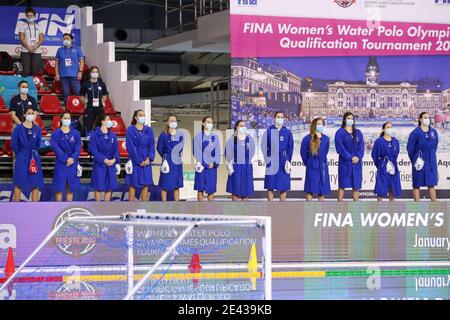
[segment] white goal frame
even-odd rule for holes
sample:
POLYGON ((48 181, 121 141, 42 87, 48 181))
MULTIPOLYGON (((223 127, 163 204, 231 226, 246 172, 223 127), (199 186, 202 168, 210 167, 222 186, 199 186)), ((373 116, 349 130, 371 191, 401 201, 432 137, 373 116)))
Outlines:
POLYGON ((262 271, 264 282, 263 290, 264 296, 264 300, 272 300, 272 238, 271 217, 255 216, 221 215, 205 215, 154 213, 149 213, 144 210, 139 210, 136 212, 129 212, 119 215, 114 215, 83 217, 68 217, 60 224, 55 227, 45 238, 42 242, 1 286, 0 291, 6 288, 53 237, 60 229, 68 223, 100 223, 112 225, 121 225, 125 227, 126 241, 128 245, 127 260, 127 276, 128 290, 124 300, 132 300, 138 291, 158 268, 174 251, 178 245, 193 229, 199 226, 226 226, 243 227, 258 226, 263 230, 262 243, 262 250, 263 254, 262 263, 262 271), (140 281, 134 284, 134 265, 133 236, 134 226, 166 226, 183 227, 184 229, 166 250, 160 258, 153 264, 140 281))

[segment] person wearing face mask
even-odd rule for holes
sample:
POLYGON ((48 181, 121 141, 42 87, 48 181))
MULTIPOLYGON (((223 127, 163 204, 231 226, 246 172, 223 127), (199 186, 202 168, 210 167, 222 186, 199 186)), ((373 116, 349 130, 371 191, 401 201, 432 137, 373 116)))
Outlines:
POLYGON ((335 144, 336 150, 339 155, 338 172, 338 201, 342 201, 344 197, 345 189, 350 188, 352 189, 352 197, 354 201, 359 201, 359 191, 362 186, 362 162, 364 155, 365 144, 362 132, 356 128, 355 124, 354 115, 350 112, 346 112, 343 117, 341 128, 336 131, 335 138, 335 144))
POLYGON ((264 183, 264 187, 268 192, 268 201, 271 202, 274 198, 274 190, 280 191, 280 201, 286 201, 287 191, 291 189, 291 181, 290 176, 292 169, 291 163, 293 155, 294 143, 292 132, 284 126, 284 114, 281 112, 275 112, 275 124, 269 127, 263 135, 261 147, 266 165, 266 170, 264 183))
POLYGON ((21 45, 21 52, 20 57, 23 69, 22 74, 23 77, 32 76, 37 76, 42 67, 42 61, 40 47, 44 41, 44 34, 36 20, 36 13, 34 9, 30 7, 28 7, 25 12, 26 16, 26 22, 21 25, 19 29, 19 38, 21 45))
POLYGON ((301 156, 306 168, 306 173, 305 177, 304 190, 306 194, 306 200, 311 201, 316 193, 319 201, 323 201, 330 192, 330 181, 327 158, 330 142, 328 136, 324 134, 324 121, 320 118, 316 118, 311 122, 310 134, 305 136, 302 141, 300 151, 301 156))
POLYGON ((86 134, 87 134, 95 128, 93 128, 96 118, 103 115, 105 102, 108 96, 108 93, 106 85, 101 79, 98 67, 92 66, 89 70, 89 81, 85 81, 81 87, 80 92, 80 98, 85 106, 86 106, 84 118, 84 130, 86 134))
POLYGON ((56 55, 55 76, 55 80, 60 82, 65 104, 72 88, 74 95, 78 96, 80 89, 80 81, 82 78, 82 71, 84 67, 84 55, 80 47, 74 45, 73 42, 74 39, 72 34, 67 33, 63 35, 63 47, 58 48, 56 55))
POLYGON ((141 201, 149 201, 149 187, 154 184, 152 174, 152 163, 155 158, 155 140, 153 131, 150 126, 145 125, 145 114, 143 110, 136 110, 133 115, 131 126, 127 128, 126 137, 126 146, 129 156, 129 160, 131 167, 128 171, 126 177, 126 184, 129 185, 129 201, 136 201, 136 189, 141 189, 140 197, 141 201))
POLYGON ((104 115, 98 118, 97 126, 89 140, 89 150, 93 158, 93 168, 91 178, 91 185, 94 189, 95 199, 97 201, 101 201, 101 193, 104 192, 104 201, 110 201, 112 192, 114 189, 118 188, 117 173, 117 166, 119 166, 120 158, 118 148, 118 142, 116 134, 109 129, 113 126, 113 123, 107 115, 104 115))
POLYGON ((9 109, 11 118, 15 125, 20 125, 25 119, 25 109, 32 108, 35 112, 35 116, 36 116, 38 109, 37 103, 35 98, 29 95, 28 96, 29 88, 28 82, 23 80, 18 83, 19 94, 12 97, 10 101, 10 105, 9 109))
POLYGON ((219 138, 216 134, 212 132, 213 126, 213 119, 208 116, 203 118, 202 123, 202 131, 196 134, 193 140, 193 150, 195 161, 195 171, 194 190, 197 190, 197 197, 198 201, 203 201, 206 192, 208 201, 214 201, 214 195, 217 190, 217 169, 219 166, 221 158, 221 151, 219 138))
POLYGON ((179 189, 183 187, 183 166, 181 157, 185 141, 184 136, 180 130, 177 130, 177 118, 173 114, 167 117, 165 130, 159 136, 157 144, 157 150, 162 159, 162 164, 160 170, 161 172, 158 185, 161 189, 161 195, 162 201, 167 201, 167 191, 173 191, 174 199, 175 201, 179 201, 180 194, 179 193, 179 189))
POLYGON ((233 136, 228 140, 225 151, 225 155, 227 162, 228 179, 227 182, 226 191, 232 194, 232 201, 247 201, 250 196, 254 194, 254 184, 252 159, 255 153, 255 143, 252 137, 247 134, 247 129, 246 124, 243 120, 239 120, 235 123, 233 136))
POLYGON ((53 179, 53 187, 55 194, 55 199, 59 202, 63 200, 63 192, 66 192, 66 201, 73 201, 73 192, 79 188, 80 184, 80 178, 77 173, 78 169, 78 160, 81 150, 81 140, 80 133, 71 127, 71 117, 69 113, 63 113, 60 118, 60 128, 54 131, 51 137, 51 145, 56 157, 54 174, 53 179))
POLYGON ((35 111, 31 106, 24 109, 25 121, 14 128, 11 139, 11 145, 16 158, 14 165, 13 180, 14 188, 13 201, 20 201, 20 197, 23 190, 31 189, 31 195, 32 201, 39 201, 39 189, 43 188, 44 182, 39 151, 41 140, 41 129, 38 125, 34 124, 35 116, 35 111))
POLYGON ((431 127, 431 121, 430 116, 427 112, 423 112, 419 115, 418 126, 410 133, 407 144, 407 149, 408 155, 412 163, 413 191, 413 196, 415 201, 420 201, 420 187, 428 187, 429 195, 432 202, 437 200, 435 187, 438 183, 437 154, 436 156, 439 141, 437 130, 431 127))
POLYGON ((382 127, 382 131, 379 138, 375 142, 371 154, 372 158, 377 169, 375 189, 375 193, 378 201, 382 201, 384 197, 388 197, 389 201, 393 201, 395 196, 396 197, 400 196, 402 191, 401 186, 400 174, 397 161, 400 149, 399 141, 393 136, 393 127, 391 122, 385 122, 382 127))

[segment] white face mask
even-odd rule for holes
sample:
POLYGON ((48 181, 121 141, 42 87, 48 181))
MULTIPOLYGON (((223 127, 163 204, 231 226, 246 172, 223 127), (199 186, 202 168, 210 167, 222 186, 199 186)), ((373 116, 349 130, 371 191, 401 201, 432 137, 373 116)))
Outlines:
POLYGON ((178 128, 177 127, 177 122, 170 122, 169 124, 169 128, 174 129, 178 128))
POLYGON ((111 120, 109 120, 106 122, 106 126, 109 130, 109 128, 113 127, 114 124, 113 123, 111 120))
POLYGON ((33 17, 29 18, 31 17, 27 17, 26 19, 28 23, 31 23, 35 22, 35 18, 33 17))
POLYGON ((346 126, 348 127, 352 127, 354 123, 354 120, 352 119, 346 119, 346 126))
POLYGON ((385 131, 386 135, 388 136, 392 136, 393 134, 393 128, 387 128, 385 131))
POLYGON ((284 124, 284 118, 276 118, 275 121, 276 124, 281 126, 282 125, 284 124))
POLYGON ((32 122, 36 119, 35 118, 34 114, 26 114, 26 121, 31 122, 32 122))
POLYGON ((65 47, 69 47, 72 43, 71 40, 63 40, 63 43, 65 47))
POLYGON ((146 120, 145 117, 146 116, 141 116, 143 117, 138 117, 138 122, 143 125, 144 125, 146 120))
POLYGON ((421 120, 423 125, 428 127, 430 124, 430 119, 428 118, 424 119, 421 120))
POLYGON ((92 72, 90 75, 92 79, 97 79, 99 76, 100 75, 96 72, 92 72))
POLYGON ((248 133, 247 132, 247 128, 245 127, 239 127, 238 129, 239 133, 244 134, 248 133))
POLYGON ((207 123, 206 122, 205 127, 207 131, 211 131, 213 128, 213 124, 211 123, 207 123))
POLYGON ((21 88, 20 89, 20 93, 24 94, 28 94, 29 90, 28 88, 23 87, 21 88))
POLYGON ((71 120, 69 119, 63 119, 62 122, 63 126, 68 127, 71 125, 71 120))

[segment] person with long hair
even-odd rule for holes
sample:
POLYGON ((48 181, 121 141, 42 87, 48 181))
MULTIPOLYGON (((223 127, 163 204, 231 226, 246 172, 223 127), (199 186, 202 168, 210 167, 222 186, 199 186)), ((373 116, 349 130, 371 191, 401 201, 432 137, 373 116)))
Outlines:
POLYGON ((221 158, 220 143, 218 135, 212 132, 213 126, 213 119, 209 116, 207 116, 202 119, 202 131, 196 134, 193 140, 193 149, 194 157, 196 162, 194 167, 195 169, 194 190, 197 190, 197 197, 198 201, 203 201, 206 192, 208 201, 214 201, 214 195, 217 190, 217 169, 219 166, 221 158))
POLYGON ((73 192, 78 189, 80 185, 80 177, 78 177, 78 161, 81 150, 81 137, 79 132, 71 127, 71 115, 67 112, 60 115, 60 127, 54 131, 51 137, 51 145, 56 157, 54 174, 53 179, 53 187, 55 194, 55 198, 58 202, 63 200, 63 192, 66 192, 66 201, 73 201, 73 192))
POLYGON ((323 201, 330 192, 330 180, 327 159, 330 143, 328 136, 324 134, 324 121, 320 118, 315 118, 312 122, 310 128, 310 133, 304 137, 301 144, 300 153, 306 168, 306 172, 304 188, 306 195, 306 200, 311 201, 316 193, 319 201, 323 201))
POLYGON ((274 198, 274 191, 276 190, 280 192, 280 201, 286 201, 287 193, 291 188, 291 180, 290 176, 292 168, 291 163, 293 155, 294 143, 292 132, 284 126, 284 114, 281 112, 275 112, 275 124, 270 126, 263 135, 262 142, 262 150, 266 165, 266 170, 265 174, 264 187, 268 192, 268 201, 272 202, 274 198))
POLYGON ((393 201, 395 196, 396 197, 400 196, 402 191, 401 186, 400 173, 398 167, 398 161, 397 161, 400 149, 399 141, 393 136, 393 126, 391 122, 385 122, 382 127, 382 131, 379 138, 375 142, 371 154, 372 158, 377 169, 375 189, 374 191, 377 196, 377 201, 382 201, 383 197, 388 197, 389 201, 393 201))
POLYGON ((344 197, 345 189, 350 188, 352 189, 352 197, 354 201, 359 201, 359 191, 362 186, 362 170, 363 166, 362 162, 364 155, 365 144, 362 132, 356 128, 354 116, 351 112, 346 112, 343 116, 342 124, 340 129, 338 129, 335 135, 335 144, 336 150, 339 155, 338 172, 338 201, 342 201, 344 197))
POLYGON ((161 172, 159 180, 159 186, 161 189, 161 195, 162 201, 167 201, 167 195, 168 191, 173 191, 174 200, 179 202, 180 196, 180 188, 183 188, 183 169, 182 158, 181 158, 185 140, 184 136, 181 130, 177 130, 178 126, 176 115, 169 115, 166 120, 165 129, 159 136, 157 144, 157 150, 162 159, 162 164, 160 170, 161 172))
POLYGON ((141 189, 140 197, 141 201, 149 201, 149 187, 153 185, 152 168, 152 164, 155 158, 155 140, 153 131, 150 126, 145 125, 145 114, 143 110, 136 110, 133 114, 131 125, 127 128, 126 137, 126 146, 131 166, 126 176, 126 184, 129 185, 129 201, 136 201, 136 188, 141 189))
POLYGON ((23 77, 34 76, 38 76, 38 75, 42 68, 41 46, 44 41, 45 27, 39 25, 36 21, 36 12, 31 6, 25 9, 26 22, 19 26, 19 38, 21 45, 20 57, 23 69, 22 74, 23 77))
POLYGON ((225 151, 225 155, 227 162, 228 179, 227 182, 226 191, 232 195, 232 201, 246 201, 254 193, 253 170, 252 159, 255 153, 255 143, 252 137, 247 133, 247 129, 245 121, 239 120, 235 122, 234 130, 234 134, 228 139, 225 151))
POLYGON ((89 75, 89 80, 84 82, 81 87, 80 92, 80 99, 86 107, 85 111, 84 120, 84 130, 86 134, 93 130, 96 119, 104 114, 104 107, 106 100, 108 96, 108 90, 100 75, 99 67, 95 66, 91 66, 88 73, 89 75), (87 100, 84 100, 86 96, 87 100))
POLYGON ((438 183, 437 150, 439 141, 438 132, 431 125, 430 115, 426 112, 422 112, 419 116, 418 125, 410 134, 408 139, 407 148, 408 155, 412 163, 413 195, 415 201, 420 201, 420 187, 428 187, 429 194, 431 201, 436 201, 437 197, 435 187, 438 183))
POLYGON ((89 150, 93 157, 93 166, 91 178, 91 185, 94 189, 95 199, 97 201, 101 201, 101 193, 104 192, 104 201, 110 201, 112 193, 112 191, 118 188, 117 174, 120 158, 118 148, 118 142, 116 134, 110 130, 114 124, 106 114, 98 118, 96 130, 89 137, 89 150))
POLYGON ((41 128, 34 123, 36 115, 35 109, 31 106, 27 106, 24 110, 24 121, 14 128, 11 138, 11 144, 15 157, 13 176, 14 193, 13 194, 13 201, 19 201, 23 189, 31 189, 31 197, 33 202, 39 201, 39 191, 44 186, 44 182, 40 156, 39 151, 41 140, 41 128))

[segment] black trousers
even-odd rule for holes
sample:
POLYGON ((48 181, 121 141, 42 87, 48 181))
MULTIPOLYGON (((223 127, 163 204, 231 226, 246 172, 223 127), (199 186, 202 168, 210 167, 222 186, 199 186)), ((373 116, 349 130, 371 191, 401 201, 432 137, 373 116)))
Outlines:
POLYGON ((103 108, 97 107, 87 107, 85 111, 84 120, 84 133, 86 134, 90 131, 94 129, 95 129, 95 124, 98 117, 103 116, 104 112, 103 108))
POLYGON ((42 67, 42 61, 41 54, 37 53, 21 52, 21 61, 23 69, 22 74, 23 77, 32 76, 37 76, 40 71, 41 71, 42 67))

